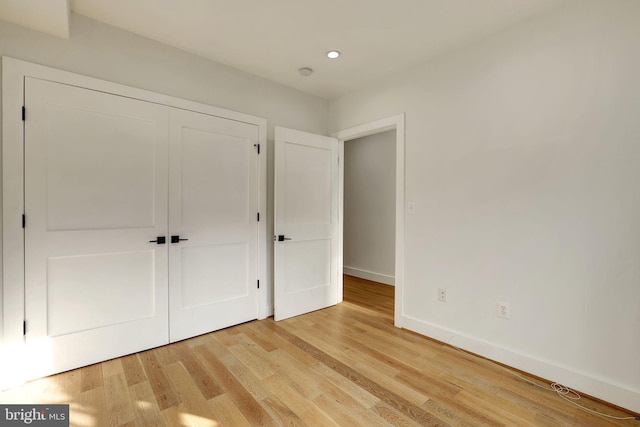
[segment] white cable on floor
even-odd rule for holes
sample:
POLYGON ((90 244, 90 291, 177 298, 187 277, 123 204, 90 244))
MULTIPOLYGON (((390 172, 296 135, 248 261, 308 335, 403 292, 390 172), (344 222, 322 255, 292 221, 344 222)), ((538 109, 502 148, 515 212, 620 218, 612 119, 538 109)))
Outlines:
POLYGON ((505 371, 533 385, 543 389, 555 392, 558 396, 581 409, 596 415, 617 420, 636 420, 640 421, 640 417, 635 417, 631 416, 625 417, 619 417, 602 413, 579 404, 575 401, 582 399, 579 393, 559 383, 553 383, 549 386, 544 386, 532 381, 516 372, 490 360, 479 356, 464 350, 454 345, 449 342, 456 337, 452 337, 447 344, 458 351, 468 355, 473 356, 505 371))

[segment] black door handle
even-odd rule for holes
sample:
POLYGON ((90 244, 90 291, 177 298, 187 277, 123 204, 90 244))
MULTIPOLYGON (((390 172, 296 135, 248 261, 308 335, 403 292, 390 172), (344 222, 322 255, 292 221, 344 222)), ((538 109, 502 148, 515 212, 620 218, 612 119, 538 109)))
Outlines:
POLYGON ((166 240, 165 236, 158 236, 156 240, 154 240, 148 241, 151 243, 164 244, 166 243, 166 240))
POLYGON ((277 241, 281 242, 287 240, 293 240, 290 238, 288 238, 283 235, 278 235, 277 237, 277 241))
POLYGON ((180 236, 178 235, 174 235, 172 236, 171 237, 171 243, 177 243, 181 241, 186 241, 190 239, 185 238, 180 238, 180 236))

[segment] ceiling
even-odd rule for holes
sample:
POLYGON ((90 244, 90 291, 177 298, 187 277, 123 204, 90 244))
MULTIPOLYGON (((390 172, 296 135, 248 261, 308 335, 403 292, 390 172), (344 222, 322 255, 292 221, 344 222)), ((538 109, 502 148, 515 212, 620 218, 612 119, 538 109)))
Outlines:
POLYGON ((73 38, 73 31, 69 32, 69 10, 96 20, 294 88, 328 99, 334 98, 372 83, 393 73, 427 61, 435 56, 574 0, 276 0, 0 0, 0 18, 60 37, 73 38), (343 53, 339 59, 329 61, 324 54, 331 49, 338 49, 343 53), (311 67, 315 71, 310 77, 302 77, 297 70, 302 67, 311 67))

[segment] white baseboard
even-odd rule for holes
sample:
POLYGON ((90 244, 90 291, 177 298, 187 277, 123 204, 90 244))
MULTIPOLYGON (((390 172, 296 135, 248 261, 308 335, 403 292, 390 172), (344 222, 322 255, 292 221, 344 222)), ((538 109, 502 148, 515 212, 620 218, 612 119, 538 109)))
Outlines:
POLYGON ((395 277, 365 270, 352 267, 344 266, 343 269, 344 274, 364 279, 381 283, 393 286, 395 285, 395 277))
POLYGON ((402 327, 412 331, 501 363, 563 385, 575 390, 603 400, 640 414, 640 393, 605 381, 594 377, 586 373, 573 370, 568 367, 556 365, 551 362, 537 359, 460 333, 446 328, 406 316, 402 316, 402 327))

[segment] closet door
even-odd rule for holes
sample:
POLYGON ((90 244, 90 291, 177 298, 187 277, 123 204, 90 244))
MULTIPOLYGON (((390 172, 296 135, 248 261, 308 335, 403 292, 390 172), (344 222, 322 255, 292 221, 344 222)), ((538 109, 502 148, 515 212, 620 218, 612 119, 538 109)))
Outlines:
POLYGON ((25 78, 25 102, 27 114, 25 125, 25 296, 27 365, 31 367, 30 377, 37 377, 82 366, 167 343, 168 306, 167 253, 168 245, 150 241, 167 236, 168 150, 168 107, 101 92, 32 78, 25 78))
POLYGON ((173 108, 170 113, 170 148, 169 237, 170 313, 170 340, 173 342, 258 318, 258 303, 257 299, 258 177, 257 156, 258 126, 227 119, 173 108))

